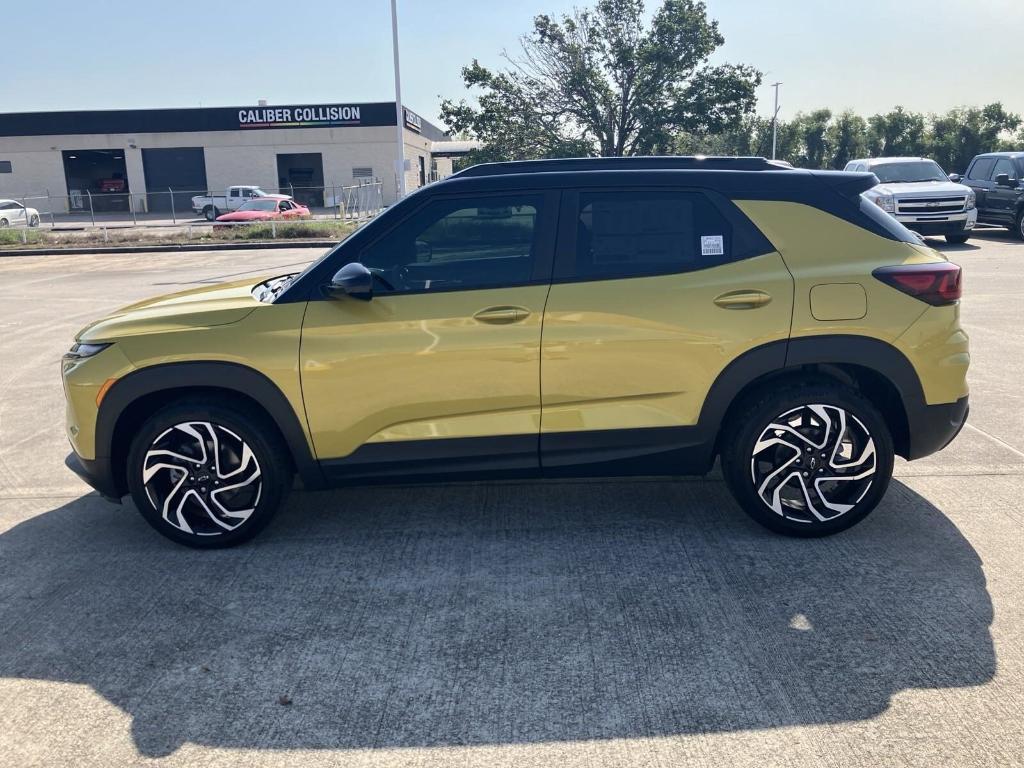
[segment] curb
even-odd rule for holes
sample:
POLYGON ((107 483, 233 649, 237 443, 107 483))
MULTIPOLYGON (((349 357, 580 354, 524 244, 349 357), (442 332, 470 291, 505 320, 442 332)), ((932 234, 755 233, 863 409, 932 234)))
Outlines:
POLYGON ((307 248, 329 248, 337 245, 340 240, 293 240, 289 241, 265 241, 198 244, 166 244, 143 246, 84 247, 0 249, 0 258, 18 256, 47 255, 129 254, 136 253, 206 251, 284 249, 307 248))

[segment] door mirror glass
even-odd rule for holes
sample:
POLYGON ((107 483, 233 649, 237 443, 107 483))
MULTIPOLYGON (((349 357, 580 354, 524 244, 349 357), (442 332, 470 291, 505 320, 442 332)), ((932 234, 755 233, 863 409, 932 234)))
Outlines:
POLYGON ((1010 178, 1007 173, 1000 173, 995 176, 995 181, 998 186, 1010 187, 1015 185, 1011 183, 1010 178))
POLYGON ((334 298, 346 296, 368 301, 373 298, 373 275, 362 263, 354 262, 345 265, 335 273, 330 284, 326 287, 328 295, 334 298))

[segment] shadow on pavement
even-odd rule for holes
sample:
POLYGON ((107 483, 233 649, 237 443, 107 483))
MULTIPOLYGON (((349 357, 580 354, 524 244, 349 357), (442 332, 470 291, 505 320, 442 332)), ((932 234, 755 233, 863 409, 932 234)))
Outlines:
POLYGON ((135 744, 146 756, 166 755, 187 742, 223 747, 270 749, 412 747, 637 737, 842 722, 873 717, 901 690, 981 685, 995 674, 991 605, 978 555, 942 511, 897 481, 875 515, 850 532, 827 540, 789 540, 764 532, 737 511, 718 481, 642 481, 361 489, 292 496, 288 507, 256 543, 231 551, 193 552, 161 540, 133 511, 87 496, 20 524, 0 537, 0 676, 86 684, 132 716, 135 744))

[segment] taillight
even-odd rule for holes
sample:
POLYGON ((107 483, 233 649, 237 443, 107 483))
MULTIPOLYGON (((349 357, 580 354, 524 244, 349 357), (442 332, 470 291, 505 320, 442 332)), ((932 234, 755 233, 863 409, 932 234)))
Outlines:
POLYGON ((876 268, 872 274, 876 278, 898 290, 934 306, 941 306, 956 303, 962 296, 962 272, 960 266, 949 262, 911 264, 876 268))

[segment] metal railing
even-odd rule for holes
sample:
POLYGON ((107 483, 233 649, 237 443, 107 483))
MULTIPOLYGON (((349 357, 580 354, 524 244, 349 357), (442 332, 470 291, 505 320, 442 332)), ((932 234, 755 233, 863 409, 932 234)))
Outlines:
MULTIPOLYGON (((148 190, 144 193, 113 191, 73 190, 67 195, 52 194, 48 189, 38 193, 8 197, 35 211, 41 227, 47 225, 51 228, 162 226, 191 223, 198 225, 197 217, 203 216, 203 210, 193 208, 193 197, 212 198, 218 214, 233 211, 249 198, 225 198, 226 190, 148 190)), ((316 186, 259 186, 266 193, 287 195, 310 208, 313 220, 329 219, 361 221, 374 216, 384 208, 382 182, 377 178, 350 185, 327 184, 316 186)))

